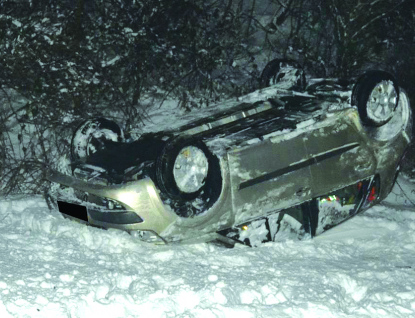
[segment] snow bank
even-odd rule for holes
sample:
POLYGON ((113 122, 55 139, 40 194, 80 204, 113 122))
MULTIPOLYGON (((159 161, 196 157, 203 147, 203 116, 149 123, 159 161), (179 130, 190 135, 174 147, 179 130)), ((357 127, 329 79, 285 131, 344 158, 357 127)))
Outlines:
POLYGON ((289 240, 279 243, 267 243, 257 248, 241 246, 231 249, 211 244, 160 246, 149 245, 124 232, 113 230, 107 231, 82 225, 65 219, 56 211, 50 212, 40 197, 18 197, 0 200, 0 317, 197 317, 407 317, 415 315, 415 230, 415 214, 413 208, 396 203, 399 196, 396 192, 385 205, 379 205, 312 240, 299 241, 289 240))

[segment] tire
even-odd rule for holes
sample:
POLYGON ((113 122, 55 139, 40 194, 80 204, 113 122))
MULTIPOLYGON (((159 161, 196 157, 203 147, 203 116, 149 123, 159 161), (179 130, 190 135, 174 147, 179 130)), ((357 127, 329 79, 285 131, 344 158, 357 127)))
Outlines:
POLYGON ((274 59, 267 64, 264 69, 261 75, 260 79, 260 83, 262 88, 268 87, 279 83, 284 86, 283 88, 291 89, 295 89, 303 91, 306 87, 306 79, 304 70, 301 65, 297 62, 292 60, 286 59, 274 59))
POLYGON ((123 133, 118 124, 113 121, 103 118, 93 118, 88 120, 87 120, 80 124, 75 131, 72 137, 71 144, 71 160, 74 162, 85 159, 93 153, 105 148, 105 144, 109 142, 118 142, 123 140, 123 133))
POLYGON ((395 110, 399 102, 399 88, 395 79, 390 73, 382 71, 370 71, 359 77, 353 89, 352 98, 352 106, 357 106, 362 123, 366 125, 378 127, 387 123, 393 116, 395 110))
POLYGON ((192 217, 200 214, 207 210, 216 202, 220 195, 222 186, 222 177, 220 163, 219 159, 211 152, 203 142, 199 141, 194 141, 174 140, 165 146, 157 160, 156 165, 156 179, 162 195, 178 215, 184 217, 192 217), (198 171, 193 175, 189 170, 186 176, 191 175, 189 178, 182 178, 183 175, 176 173, 177 166, 181 164, 180 160, 186 157, 187 152, 195 154, 195 157, 199 158, 198 163, 202 162, 198 171), (188 183, 181 183, 181 179, 187 179, 195 181, 188 183), (200 167, 206 165, 206 171, 200 167))

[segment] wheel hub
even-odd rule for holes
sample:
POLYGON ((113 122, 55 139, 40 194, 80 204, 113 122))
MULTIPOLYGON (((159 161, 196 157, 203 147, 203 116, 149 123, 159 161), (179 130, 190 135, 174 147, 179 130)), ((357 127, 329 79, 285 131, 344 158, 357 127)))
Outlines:
POLYGON ((187 146, 182 149, 179 153, 175 161, 174 165, 173 174, 176 184, 180 191, 187 193, 192 193, 198 191, 203 186, 208 173, 208 161, 203 151, 195 146, 187 146))
POLYGON ((369 118, 377 122, 382 122, 388 120, 391 116, 395 108, 398 95, 393 84, 393 82, 384 80, 379 83, 375 87, 372 91, 369 97, 367 110, 367 114, 369 118))

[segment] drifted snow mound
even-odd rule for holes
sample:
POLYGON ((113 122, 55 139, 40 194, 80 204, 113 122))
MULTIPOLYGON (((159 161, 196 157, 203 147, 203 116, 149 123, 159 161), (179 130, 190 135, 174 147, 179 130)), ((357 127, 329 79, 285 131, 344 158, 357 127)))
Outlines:
POLYGON ((379 205, 327 232, 315 238, 301 241, 289 240, 277 243, 266 243, 257 248, 241 246, 229 249, 212 244, 201 244, 174 246, 156 246, 141 242, 127 233, 115 230, 107 231, 82 225, 65 219, 56 211, 50 212, 40 197, 18 197, 0 200, 0 317, 187 317, 365 317, 410 317, 415 315, 415 214, 412 208, 401 204, 394 207, 398 193, 385 205, 379 205))

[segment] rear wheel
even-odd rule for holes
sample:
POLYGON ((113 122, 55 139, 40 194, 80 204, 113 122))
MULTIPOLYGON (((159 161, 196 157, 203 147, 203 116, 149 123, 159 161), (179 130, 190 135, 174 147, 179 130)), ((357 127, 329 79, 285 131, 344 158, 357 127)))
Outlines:
POLYGON ((384 125, 392 118, 399 101, 399 88, 395 80, 391 74, 383 71, 370 71, 359 78, 353 90, 352 99, 352 104, 357 106, 361 120, 364 124, 378 127, 384 125))
POLYGON ((268 87, 277 84, 279 84, 282 88, 304 90, 306 86, 306 80, 305 73, 301 65, 297 62, 292 60, 286 59, 274 59, 267 64, 264 69, 261 75, 260 82, 262 87, 268 87))

